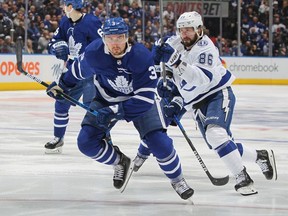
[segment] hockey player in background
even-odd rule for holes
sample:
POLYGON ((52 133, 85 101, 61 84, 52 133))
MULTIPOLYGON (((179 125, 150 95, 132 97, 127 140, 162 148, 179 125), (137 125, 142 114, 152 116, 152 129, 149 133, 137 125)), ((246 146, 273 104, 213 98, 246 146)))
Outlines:
MULTIPOLYGON (((102 23, 96 16, 89 14, 81 13, 81 9, 83 6, 82 0, 64 0, 64 7, 65 15, 60 22, 59 28, 55 32, 48 46, 49 53, 55 55, 59 59, 64 61, 68 68, 80 54, 83 53, 87 45, 97 38, 101 38, 101 29, 102 23)), ((64 142, 64 137, 69 119, 69 111, 71 104, 63 99, 61 97, 55 101, 54 124, 54 139, 53 139, 45 144, 45 153, 50 154, 61 153, 64 142)), ((95 90, 93 82, 93 77, 91 77, 78 83, 71 91, 70 95, 78 101, 83 94, 83 102, 85 105, 89 105, 95 95, 96 90, 95 90)))
POLYGON ((172 97, 171 101, 164 109, 165 115, 172 118, 182 110, 184 105, 191 105, 196 116, 196 120, 203 136, 210 149, 214 149, 224 163, 235 177, 236 181, 235 190, 244 195, 256 194, 257 192, 253 185, 253 181, 248 174, 242 161, 249 161, 256 162, 260 167, 267 180, 277 179, 277 173, 274 155, 272 150, 261 150, 249 149, 242 144, 234 142, 230 128, 235 102, 235 97, 231 85, 235 78, 221 63, 218 50, 208 36, 203 34, 203 26, 202 17, 196 12, 186 12, 181 15, 177 21, 177 35, 169 38, 163 44, 159 42, 154 46, 152 51, 155 62, 165 62, 172 72, 173 77, 167 80, 167 86, 165 86, 161 80, 157 88, 158 92, 161 97, 172 97))
POLYGON ((118 147, 107 143, 104 138, 107 132, 115 125, 118 120, 125 120, 133 123, 141 138, 144 139, 165 175, 170 179, 172 186, 182 199, 187 199, 193 195, 194 191, 188 185, 183 176, 180 161, 175 149, 174 150, 172 139, 167 136, 165 120, 161 110, 159 102, 155 98, 155 88, 158 80, 151 52, 141 44, 135 43, 128 41, 128 26, 122 18, 111 18, 106 20, 103 27, 103 39, 97 39, 88 46, 83 54, 74 62, 66 73, 61 78, 58 85, 54 81, 47 89, 47 93, 53 97, 58 97, 55 89, 63 90, 64 92, 69 94, 70 89, 81 80, 96 75, 94 82, 96 87, 96 97, 89 107, 98 112, 97 116, 91 114, 87 112, 82 122, 82 127, 78 136, 78 147, 81 152, 92 159, 104 164, 114 166, 114 172, 113 181, 114 187, 118 189, 122 187, 125 181, 131 161, 129 157, 122 153, 118 147))

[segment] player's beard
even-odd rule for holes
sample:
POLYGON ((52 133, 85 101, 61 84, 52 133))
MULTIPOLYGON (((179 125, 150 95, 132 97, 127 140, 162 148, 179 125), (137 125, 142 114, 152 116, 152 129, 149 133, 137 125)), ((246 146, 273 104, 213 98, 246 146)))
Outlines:
POLYGON ((124 53, 124 50, 119 47, 115 46, 117 47, 110 48, 112 49, 110 50, 112 54, 112 55, 116 56, 120 55, 124 53))
POLYGON ((185 46, 183 47, 190 49, 197 41, 198 37, 196 34, 193 39, 190 38, 186 36, 187 37, 182 38, 182 39, 181 43, 185 46))

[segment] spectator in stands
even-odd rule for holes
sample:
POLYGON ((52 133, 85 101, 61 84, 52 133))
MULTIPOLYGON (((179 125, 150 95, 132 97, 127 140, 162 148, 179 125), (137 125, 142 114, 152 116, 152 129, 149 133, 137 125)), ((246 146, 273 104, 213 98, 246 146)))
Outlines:
POLYGON ((138 1, 136 1, 134 0, 131 5, 131 6, 128 11, 128 13, 130 17, 132 16, 136 19, 141 19, 142 17, 142 10, 139 5, 138 1))
POLYGON ((6 35, 4 39, 4 43, 2 47, 1 53, 15 53, 15 45, 13 41, 12 40, 11 36, 7 35, 6 35))
POLYGON ((278 56, 282 57, 286 56, 287 58, 288 53, 287 52, 287 48, 284 46, 285 47, 281 47, 278 53, 278 56))
POLYGON ((38 41, 38 53, 46 54, 48 53, 47 48, 47 46, 51 38, 50 36, 50 32, 46 29, 45 29, 40 37, 38 41))
POLYGON ((3 50, 4 45, 4 41, 5 35, 4 34, 0 34, 0 53, 4 53, 3 50))
POLYGON ((166 8, 167 9, 163 11, 163 24, 167 26, 168 26, 168 24, 176 22, 175 21, 175 16, 173 11, 173 7, 172 4, 168 4, 166 8))
POLYGON ((24 21, 20 21, 18 26, 16 26, 15 31, 15 41, 18 37, 22 37, 24 40, 25 36, 25 26, 24 21))
POLYGON ((5 14, 1 13, 0 14, 0 34, 9 35, 10 35, 11 30, 13 27, 13 23, 11 19, 8 17, 3 15, 5 14))
POLYGON ((243 56, 248 56, 251 48, 251 42, 250 41, 246 41, 244 45, 243 43, 240 48, 241 52, 243 56))
POLYGON ((20 25, 20 22, 23 22, 24 24, 24 12, 25 12, 24 8, 21 8, 17 13, 17 14, 13 21, 15 27, 20 25))
POLYGON ((139 43, 143 42, 142 41, 142 29, 141 28, 137 28, 135 32, 134 33, 134 40, 138 42, 139 43))
POLYGON ((33 41, 30 39, 28 39, 27 42, 27 48, 26 53, 29 54, 33 54, 34 52, 33 45, 33 41))
POLYGON ((274 24, 272 26, 272 33, 276 33, 275 32, 282 34, 281 33, 286 30, 286 26, 282 23, 280 21, 280 16, 279 14, 275 14, 274 17, 274 24))
POLYGON ((281 10, 281 15, 283 23, 287 28, 288 24, 288 0, 284 0, 283 3, 282 12, 281 10))
POLYGON ((257 44, 260 50, 261 56, 268 56, 268 46, 269 42, 268 37, 269 34, 267 30, 261 35, 261 39, 257 42, 259 43, 257 44))
POLYGON ((259 13, 259 21, 263 23, 264 23, 268 20, 269 12, 269 8, 268 1, 266 0, 262 0, 261 4, 258 11, 259 13))
POLYGON ((34 51, 37 50, 38 45, 38 41, 41 35, 39 28, 37 26, 33 20, 30 23, 30 24, 27 31, 28 37, 32 42, 33 46, 33 49, 34 51))
POLYGON ((9 7, 7 3, 2 3, 2 7, 0 7, 0 13, 4 14, 2 15, 8 17, 11 19, 12 18, 12 14, 10 10, 9 12, 9 7))
POLYGON ((244 42, 248 40, 249 29, 248 18, 245 14, 242 19, 241 30, 241 40, 244 42))
POLYGON ((273 1, 273 14, 281 14, 281 10, 278 4, 278 1, 273 1))
POLYGON ((232 43, 232 47, 230 49, 230 56, 238 56, 238 44, 236 40, 233 40, 232 43))

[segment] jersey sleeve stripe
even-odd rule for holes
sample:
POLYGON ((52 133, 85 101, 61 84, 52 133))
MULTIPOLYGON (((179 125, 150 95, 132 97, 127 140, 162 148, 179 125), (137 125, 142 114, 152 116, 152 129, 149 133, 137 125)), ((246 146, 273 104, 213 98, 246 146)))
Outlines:
POLYGON ((156 89, 154 88, 141 88, 136 90, 135 89, 134 93, 137 94, 141 92, 145 92, 150 91, 155 93, 156 91, 156 89))
MULTIPOLYGON (((71 71, 74 77, 79 80, 82 80, 84 78, 79 78, 77 75, 77 71, 75 69, 75 61, 74 61, 71 66, 71 71)), ((78 67, 77 68, 78 70, 78 67)))
POLYGON ((154 100, 149 98, 137 95, 133 96, 133 98, 137 99, 150 103, 150 104, 154 104, 154 100))

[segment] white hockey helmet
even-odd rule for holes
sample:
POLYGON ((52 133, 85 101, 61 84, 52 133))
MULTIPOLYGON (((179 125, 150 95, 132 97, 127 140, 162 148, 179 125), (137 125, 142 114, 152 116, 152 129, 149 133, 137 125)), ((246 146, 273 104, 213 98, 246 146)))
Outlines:
POLYGON ((195 11, 191 11, 193 12, 186 12, 180 15, 180 16, 177 21, 176 25, 178 30, 180 29, 178 28, 193 27, 195 31, 200 27, 204 26, 203 25, 203 23, 201 15, 195 11))

